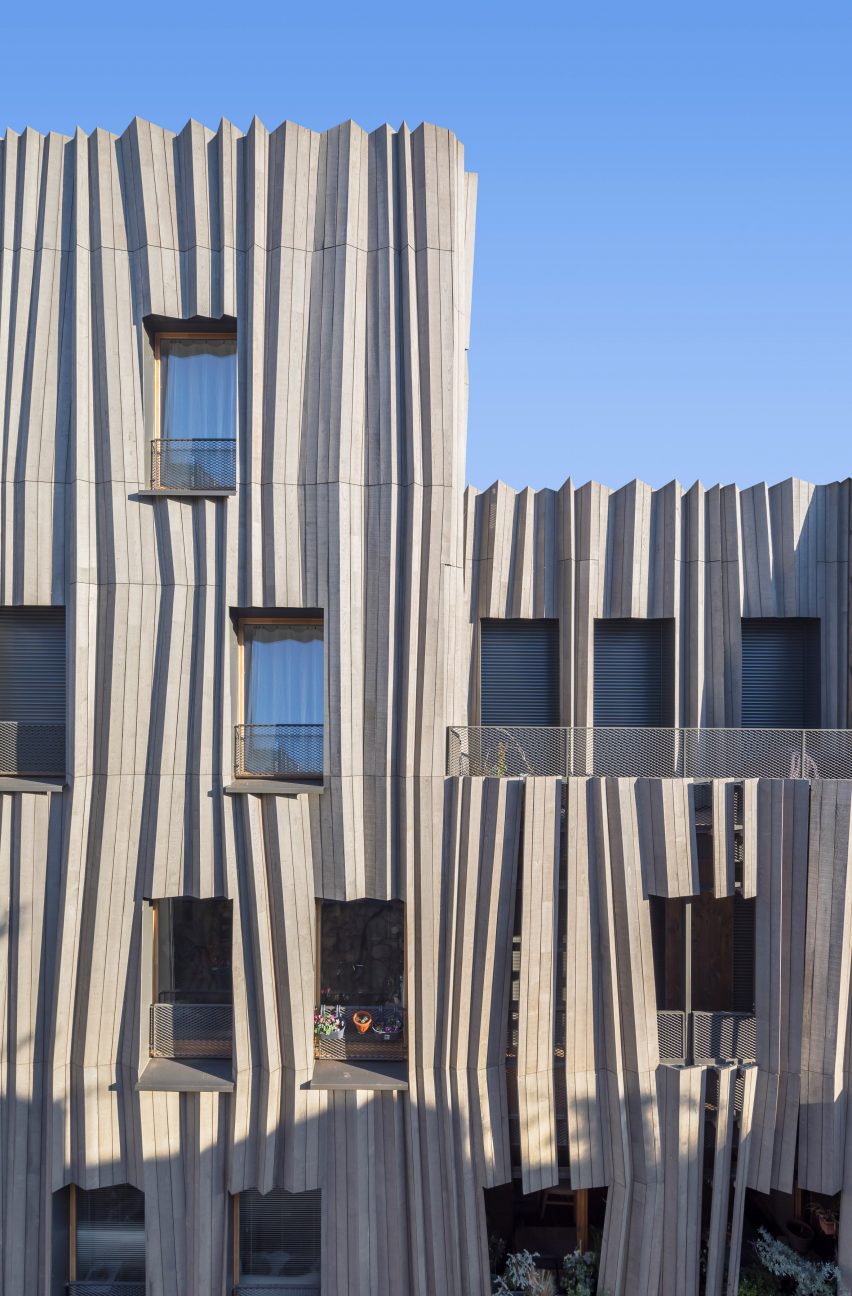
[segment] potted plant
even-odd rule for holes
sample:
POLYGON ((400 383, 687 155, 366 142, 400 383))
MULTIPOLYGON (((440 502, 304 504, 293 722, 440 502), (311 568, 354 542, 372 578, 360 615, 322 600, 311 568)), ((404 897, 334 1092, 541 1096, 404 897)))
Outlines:
POLYGON ((345 1025, 344 1019, 340 1016, 335 1008, 323 1006, 314 1014, 314 1031, 317 1036, 341 1041, 344 1037, 345 1025))
POLYGON ((373 1022, 372 1029, 384 1042, 393 1042, 401 1038, 403 1029, 402 1017, 396 1012, 388 1012, 381 1018, 373 1022))
POLYGON ((798 1254, 805 1254, 812 1244, 814 1235, 812 1227, 803 1219, 793 1218, 786 1221, 784 1227, 790 1247, 798 1254))
POLYGON ((531 1285, 538 1271, 536 1263, 540 1253, 530 1253, 527 1249, 519 1252, 506 1254, 503 1274, 496 1279, 494 1289, 495 1296, 516 1296, 534 1291, 531 1285))
POLYGON ((563 1258, 561 1288, 569 1296, 594 1296, 597 1290, 599 1257, 594 1251, 582 1252, 578 1249, 563 1258))
POLYGON ((373 1020, 371 1014, 363 1010, 359 1010, 353 1013, 352 1018, 353 1023, 360 1034, 366 1033, 369 1029, 373 1020))
POLYGON ((838 1213, 835 1207, 817 1202, 811 1202, 810 1210, 822 1234, 828 1237, 835 1237, 837 1233, 838 1221, 838 1213))

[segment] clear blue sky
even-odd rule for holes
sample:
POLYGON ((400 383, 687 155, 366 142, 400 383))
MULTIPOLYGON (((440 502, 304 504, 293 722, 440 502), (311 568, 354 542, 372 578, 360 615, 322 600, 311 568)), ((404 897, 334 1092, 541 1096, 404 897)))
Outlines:
POLYGON ((224 114, 244 129, 255 112, 271 128, 287 117, 319 130, 352 116, 365 128, 428 119, 455 129, 481 179, 472 345, 469 480, 482 487, 499 477, 518 487, 597 479, 616 486, 637 475, 652 483, 778 480, 792 474, 823 482, 848 475, 852 455, 852 4, 822 0, 627 0, 545 5, 423 4, 247 4, 89 5, 19 5, 4 16, 0 64, 0 126, 121 131, 135 113, 177 130, 190 115, 213 127, 224 114))

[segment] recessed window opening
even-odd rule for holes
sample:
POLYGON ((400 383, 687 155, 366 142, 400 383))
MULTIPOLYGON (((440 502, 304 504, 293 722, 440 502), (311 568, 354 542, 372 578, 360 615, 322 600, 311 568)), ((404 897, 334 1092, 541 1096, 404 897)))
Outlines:
POLYGON ((66 765, 66 652, 64 607, 7 607, 0 610, 0 774, 23 776, 63 776, 66 765))
POLYGON ((241 656, 241 722, 237 731, 236 769, 239 776, 287 778, 317 778, 322 776, 324 737, 324 634, 322 618, 289 616, 239 619, 238 634, 241 656))
POLYGON ((69 1296, 85 1296, 94 1291, 107 1293, 120 1290, 122 1296, 145 1296, 145 1200, 142 1192, 133 1187, 124 1185, 88 1191, 72 1186, 70 1192, 70 1224, 69 1296))
POLYGON ((232 904, 226 899, 199 900, 186 898, 161 900, 156 904, 154 998, 151 1013, 150 1051, 152 1056, 176 1059, 230 1057, 232 1046, 232 904))
POLYGON ((405 1059, 406 1053, 404 907, 401 901, 362 900, 349 902, 323 901, 319 902, 320 952, 318 996, 315 1018, 315 1055, 320 1058, 362 1058, 405 1059))
POLYGON ((260 1291, 290 1291, 295 1296, 313 1296, 321 1292, 321 1194, 318 1190, 292 1194, 282 1189, 274 1189, 265 1195, 253 1190, 244 1192, 234 1199, 235 1219, 234 1236, 236 1240, 235 1275, 238 1296, 260 1291))
POLYGON ((232 490, 236 487, 237 344, 235 334, 185 332, 158 332, 154 339, 156 424, 152 463, 154 487, 179 490, 232 490))

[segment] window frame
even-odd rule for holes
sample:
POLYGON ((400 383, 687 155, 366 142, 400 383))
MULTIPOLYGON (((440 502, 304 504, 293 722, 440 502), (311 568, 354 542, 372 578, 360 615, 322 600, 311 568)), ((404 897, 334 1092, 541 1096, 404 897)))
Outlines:
MULTIPOLYGON (((193 340, 198 342, 231 340, 237 346, 237 330, 230 330, 217 332, 185 330, 163 330, 155 332, 153 343, 154 365, 154 440, 170 439, 162 436, 161 383, 161 340, 193 340)), ((237 440, 237 424, 235 423, 233 440, 237 440)), ((238 385, 237 387, 237 415, 239 410, 238 385)))

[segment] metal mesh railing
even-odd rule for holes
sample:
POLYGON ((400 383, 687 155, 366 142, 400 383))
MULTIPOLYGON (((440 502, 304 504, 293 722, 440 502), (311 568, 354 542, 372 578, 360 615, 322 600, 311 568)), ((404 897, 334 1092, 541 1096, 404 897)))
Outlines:
POLYGON ((241 1284, 233 1288, 233 1296, 319 1296, 321 1289, 319 1282, 313 1284, 293 1286, 291 1281, 277 1285, 269 1283, 259 1284, 258 1280, 253 1280, 249 1283, 241 1284))
POLYGON ((234 763, 236 776, 273 777, 321 777, 323 772, 323 724, 286 724, 272 725, 236 725, 234 763))
POLYGON ((156 1003, 150 1007, 150 1056, 172 1059, 190 1058, 199 1059, 229 1058, 232 1052, 233 1010, 231 1005, 218 1004, 156 1003))
POLYGON ((146 1296, 146 1285, 144 1281, 76 1281, 67 1283, 68 1296, 146 1296))
POLYGON ((375 1005, 334 1006, 324 1005, 333 1008, 344 1021, 343 1035, 338 1038, 326 1035, 314 1035, 315 1046, 314 1053, 316 1058, 333 1060, 380 1059, 391 1061, 406 1060, 407 1054, 405 1009, 390 1005, 375 1005), (363 1031, 359 1030, 352 1018, 354 1014, 367 1014, 371 1019, 363 1031), (393 1029, 393 1021, 401 1022, 402 1030, 393 1029), (383 1030, 385 1023, 391 1023, 391 1029, 383 1030))
POLYGON ((753 1014, 716 1012, 692 1012, 692 1050, 695 1063, 715 1062, 754 1061, 756 1053, 756 1021, 753 1014))
POLYGON ((686 1014, 682 1011, 667 1010, 657 1012, 657 1019, 660 1057, 662 1061, 683 1062, 686 1056, 686 1014))
POLYGON ((25 723, 14 721, 0 721, 0 774, 37 776, 42 775, 60 775, 65 773, 65 740, 66 728, 64 723, 25 723))
POLYGON ((151 480, 153 489, 194 490, 234 490, 236 486, 236 440, 223 438, 167 438, 153 440, 151 444, 151 480))
POLYGON ((465 726, 448 729, 448 775, 456 777, 613 777, 713 779, 774 778, 852 778, 852 730, 816 730, 696 728, 465 726))

